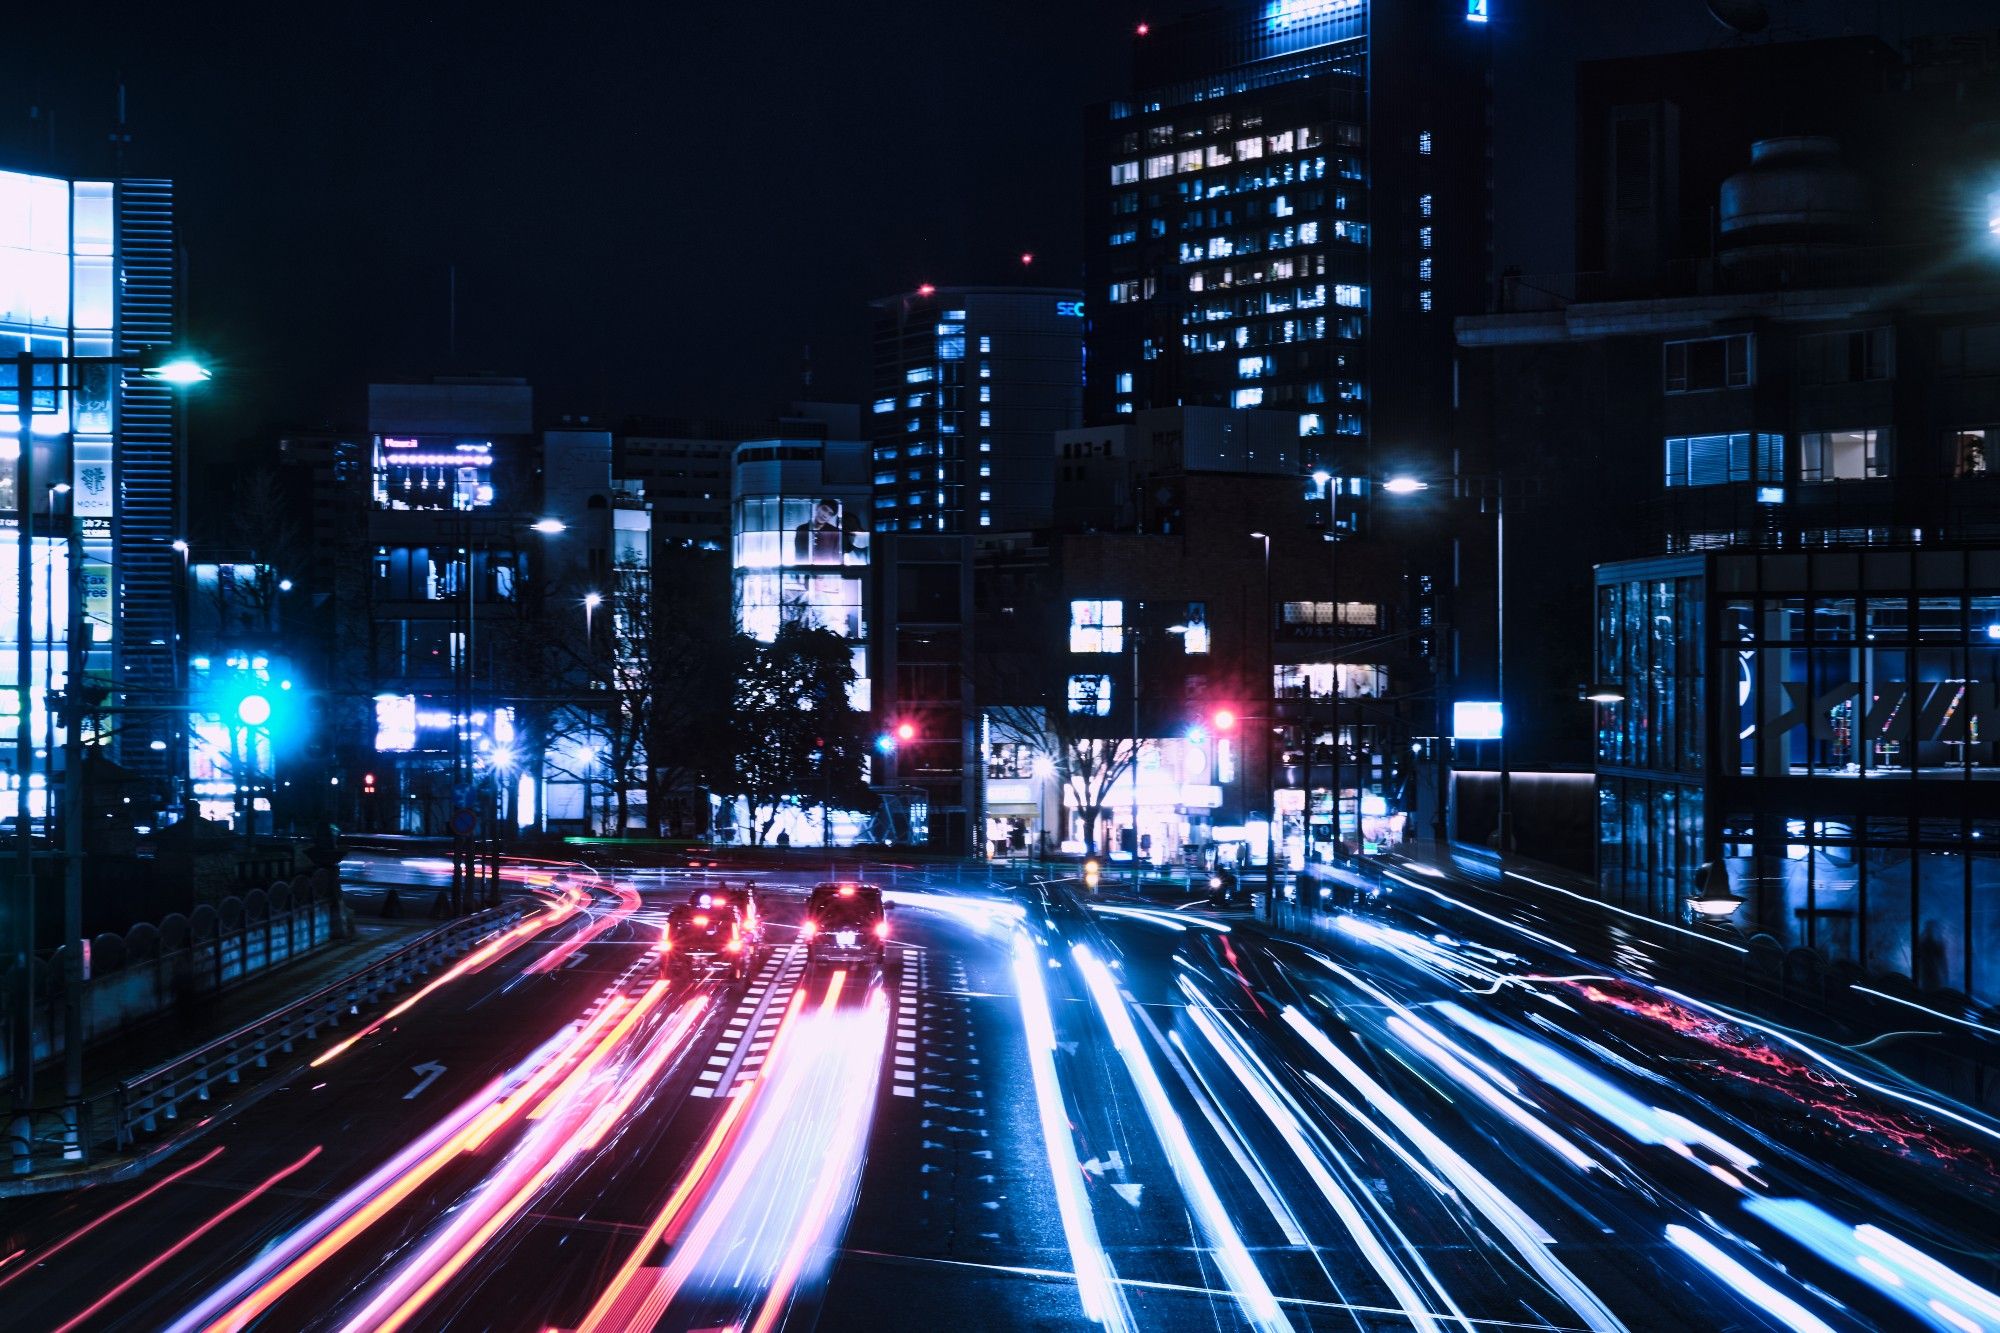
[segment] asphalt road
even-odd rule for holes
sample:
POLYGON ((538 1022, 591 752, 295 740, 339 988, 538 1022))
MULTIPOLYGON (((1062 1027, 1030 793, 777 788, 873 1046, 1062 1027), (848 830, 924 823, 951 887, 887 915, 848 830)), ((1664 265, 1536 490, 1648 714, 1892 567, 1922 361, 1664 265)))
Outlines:
MULTIPOLYGON (((1310 944, 1273 937, 1245 915, 1076 898, 1066 883, 1000 893, 975 873, 895 869, 886 968, 807 973, 796 941, 806 875, 721 873, 758 882, 769 944, 748 983, 663 980, 655 947, 666 908, 699 879, 521 865, 508 883, 545 901, 539 917, 420 992, 402 1013, 325 1035, 315 1061, 144 1179, 66 1197, 0 1203, 0 1328, 13 1329, 923 1329, 1743 1329, 2000 1328, 2000 1134, 1983 1118, 1888 1082, 1857 1057, 1742 1020, 1678 993, 1658 963, 1500 907, 1453 867, 1417 873, 1310 944)), ((388 858, 363 873, 421 891, 438 883, 437 866, 388 858)))

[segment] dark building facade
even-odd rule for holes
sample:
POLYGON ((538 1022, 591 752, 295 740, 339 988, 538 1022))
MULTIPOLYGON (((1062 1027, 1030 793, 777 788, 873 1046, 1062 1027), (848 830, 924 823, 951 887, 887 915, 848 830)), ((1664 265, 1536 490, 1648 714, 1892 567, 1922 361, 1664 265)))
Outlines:
POLYGON ((1727 866, 1744 928, 1833 963, 1996 998, 1975 964, 1997 905, 1987 870, 1990 643, 1998 644, 2000 492, 1991 488, 1990 442, 2000 424, 2000 261, 1988 224, 1991 182, 1963 164, 1994 157, 1986 128, 2000 103, 1993 42, 1897 55, 1868 40, 1728 50, 1583 70, 1580 151, 1609 158, 1580 168, 1579 254, 1606 267, 1557 279, 1508 282, 1502 314, 1460 321, 1469 444, 1530 485, 1539 519, 1510 530, 1508 598, 1526 598, 1546 634, 1516 637, 1507 688, 1517 752, 1529 764, 1596 761, 1600 880, 1608 899, 1664 917, 1682 914, 1703 863, 1727 866), (1735 125, 1702 120, 1724 82, 1751 88, 1735 125), (1618 698, 1586 706, 1575 695, 1585 681, 1618 698), (1594 584, 1542 572, 1598 566, 1594 584))
POLYGON ((1025 530, 1048 523, 1054 498, 1053 464, 1046 446, 1051 433, 1080 423, 1084 300, 1080 291, 1050 288, 926 286, 873 303, 874 354, 871 401, 866 427, 874 455, 874 527, 879 532, 963 533, 1025 530))
POLYGON ((875 714, 890 732, 907 724, 914 733, 878 766, 878 785, 892 810, 907 810, 908 835, 950 850, 972 850, 978 787, 972 591, 975 534, 1033 530, 1051 522, 1057 489, 1052 435, 1081 422, 1083 295, 1067 288, 926 286, 874 302, 874 383, 865 426, 872 457, 875 605, 871 650, 875 714))

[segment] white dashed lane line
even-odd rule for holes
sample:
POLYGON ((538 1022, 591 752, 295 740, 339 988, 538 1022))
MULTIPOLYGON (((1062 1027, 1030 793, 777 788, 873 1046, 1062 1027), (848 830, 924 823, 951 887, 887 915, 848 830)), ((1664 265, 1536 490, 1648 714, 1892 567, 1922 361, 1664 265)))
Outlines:
POLYGON ((797 987, 805 965, 804 950, 795 944, 788 949, 771 953, 725 1022, 722 1034, 691 1092, 695 1097, 738 1096, 757 1078, 792 991, 797 987))
POLYGON ((900 979, 895 1007, 896 1033, 892 1058, 892 1095, 914 1099, 916 1093, 917 1018, 921 996, 921 972, 926 964, 925 956, 920 952, 904 946, 898 946, 900 979))

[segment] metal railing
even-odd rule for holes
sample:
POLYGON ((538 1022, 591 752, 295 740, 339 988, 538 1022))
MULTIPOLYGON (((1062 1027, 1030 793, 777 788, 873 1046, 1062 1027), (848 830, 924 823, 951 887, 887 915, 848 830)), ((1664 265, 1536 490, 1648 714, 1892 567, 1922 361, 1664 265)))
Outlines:
POLYGON ((377 1004, 383 998, 519 921, 534 905, 518 901, 444 925, 372 965, 142 1073, 77 1106, 17 1112, 4 1137, 8 1173, 16 1179, 44 1172, 84 1168, 106 1155, 132 1152, 145 1139, 171 1131, 184 1115, 269 1069, 273 1060, 294 1053, 298 1045, 377 1004))

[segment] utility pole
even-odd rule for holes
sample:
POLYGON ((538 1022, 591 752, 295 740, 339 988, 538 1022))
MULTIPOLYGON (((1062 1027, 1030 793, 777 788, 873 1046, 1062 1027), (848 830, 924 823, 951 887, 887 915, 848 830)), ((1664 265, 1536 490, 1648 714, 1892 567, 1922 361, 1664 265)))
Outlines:
POLYGON ((16 358, 18 456, 15 481, 18 548, 17 664, 16 669, 16 858, 14 889, 17 900, 16 996, 13 1065, 23 1104, 33 1105, 35 1055, 33 1029, 36 995, 34 986, 36 893, 33 837, 29 807, 33 754, 30 686, 33 675, 32 563, 33 541, 33 357, 24 349, 16 358))
POLYGON ((85 608, 84 554, 81 521, 76 512, 76 493, 72 490, 67 525, 67 608, 63 766, 63 994, 64 1050, 63 1083, 67 1135, 66 1156, 80 1155, 82 1146, 81 1104, 83 1089, 84 1004, 82 991, 86 982, 82 953, 82 908, 85 806, 83 730, 88 713, 85 704, 88 647, 85 608))

